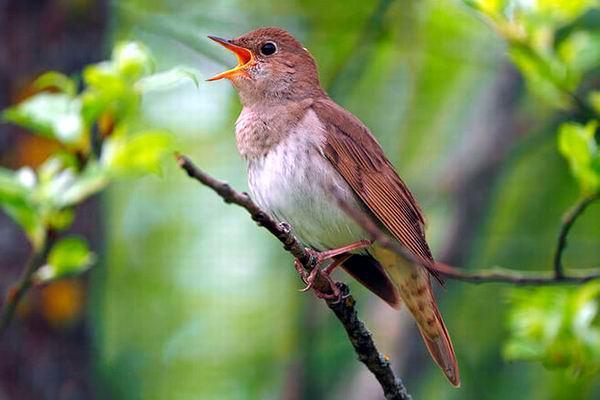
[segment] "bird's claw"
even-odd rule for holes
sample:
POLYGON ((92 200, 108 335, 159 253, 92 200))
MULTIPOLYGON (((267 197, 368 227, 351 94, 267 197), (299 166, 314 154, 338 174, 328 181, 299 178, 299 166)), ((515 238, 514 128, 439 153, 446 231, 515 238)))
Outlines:
POLYGON ((294 261, 294 266, 296 270, 304 282, 307 283, 306 281, 308 277, 308 275, 305 270, 302 264, 298 258, 295 258, 294 261))
MULTIPOLYGON (((331 279, 330 275, 334 269, 340 265, 351 256, 350 252, 359 249, 371 246, 374 241, 368 240, 361 240, 354 243, 335 249, 320 252, 310 248, 305 248, 305 251, 308 255, 313 268, 308 274, 299 259, 294 259, 294 265, 297 271, 307 286, 299 291, 306 292, 312 288, 318 298, 326 299, 328 301, 334 300, 333 304, 338 303, 347 296, 343 296, 335 281, 331 279), (325 292, 313 286, 319 274, 329 283, 329 289, 325 292), (321 271, 320 267, 325 261, 330 259, 334 260, 321 271)), ((290 226, 283 222, 279 226, 283 229, 290 226)))
POLYGON ((336 304, 340 302, 344 297, 334 281, 331 278, 328 273, 322 271, 319 267, 323 260, 319 260, 318 254, 310 255, 316 257, 317 262, 312 270, 308 273, 307 273, 299 260, 295 258, 294 263, 295 267, 302 279, 306 283, 306 287, 298 290, 301 292, 306 292, 312 288, 318 298, 324 299, 329 301, 334 299, 333 303, 336 304), (319 274, 328 282, 330 291, 329 289, 328 293, 314 287, 315 282, 319 274))
POLYGON ((322 274, 324 278, 328 281, 330 287, 331 293, 326 293, 319 290, 315 289, 315 294, 318 298, 327 300, 332 302, 332 304, 336 304, 343 300, 346 296, 342 295, 342 293, 335 282, 331 279, 329 275, 325 274, 322 274))
POLYGON ((304 271, 305 276, 303 278, 304 282, 308 285, 304 288, 298 290, 301 292, 305 292, 309 290, 313 287, 316 277, 319 272, 319 268, 318 267, 314 267, 313 269, 307 276, 305 272, 304 271))

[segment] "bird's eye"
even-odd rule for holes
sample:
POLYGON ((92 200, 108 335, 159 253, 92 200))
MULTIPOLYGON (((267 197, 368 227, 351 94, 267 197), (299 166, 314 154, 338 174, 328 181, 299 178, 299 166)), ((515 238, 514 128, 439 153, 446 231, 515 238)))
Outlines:
POLYGON ((267 42, 261 46, 260 51, 263 55, 267 56, 271 55, 275 53, 277 49, 275 44, 271 42, 267 42))

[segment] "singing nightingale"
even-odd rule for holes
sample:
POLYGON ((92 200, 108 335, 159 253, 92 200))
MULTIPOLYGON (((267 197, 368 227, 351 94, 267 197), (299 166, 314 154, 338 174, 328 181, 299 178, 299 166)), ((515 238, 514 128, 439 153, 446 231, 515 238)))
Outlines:
POLYGON ((320 260, 333 259, 325 273, 340 265, 360 282, 394 308, 398 309, 403 301, 415 319, 423 339, 433 359, 454 386, 460 386, 459 372, 453 346, 432 292, 431 276, 441 281, 434 268, 434 260, 425 237, 423 213, 414 197, 399 176, 370 131, 357 117, 334 102, 321 87, 315 60, 306 48, 290 34, 281 28, 261 28, 231 40, 208 36, 235 54, 239 65, 213 77, 209 81, 228 78, 238 92, 243 108, 236 124, 237 149, 247 163, 249 186, 253 199, 276 219, 291 226, 296 236, 308 247, 319 253, 320 260), (379 227, 404 246, 415 256, 412 262, 368 240, 369 236, 340 206, 340 197, 345 204, 369 216, 379 227))

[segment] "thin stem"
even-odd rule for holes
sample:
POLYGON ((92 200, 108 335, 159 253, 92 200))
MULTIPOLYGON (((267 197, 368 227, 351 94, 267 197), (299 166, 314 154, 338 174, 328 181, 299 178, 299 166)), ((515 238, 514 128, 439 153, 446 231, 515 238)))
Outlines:
POLYGON ((554 285, 567 284, 581 284, 596 279, 600 279, 600 270, 593 270, 585 273, 571 274, 558 278, 552 273, 541 274, 529 273, 508 269, 498 267, 488 271, 482 271, 470 273, 436 261, 434 268, 438 273, 446 278, 477 284, 484 283, 504 283, 516 285, 529 286, 554 285))
MULTIPOLYGON (((400 255, 409 262, 419 264, 446 278, 473 283, 508 283, 516 285, 544 285, 563 284, 584 283, 591 280, 600 279, 600 270, 596 270, 580 275, 568 275, 564 274, 558 277, 554 274, 539 275, 527 274, 517 271, 499 268, 495 270, 470 273, 462 271, 454 267, 438 262, 433 265, 425 265, 420 261, 407 249, 398 242, 392 239, 385 233, 363 212, 349 206, 337 191, 335 187, 330 187, 330 191, 334 194, 341 208, 351 217, 376 241, 382 246, 400 255)), ((571 225, 577 217, 593 199, 582 204, 571 212, 565 220, 565 224, 571 225)))
POLYGON ((32 283, 31 278, 38 268, 42 266, 54 241, 51 234, 47 233, 44 239, 44 243, 41 248, 33 252, 28 261, 25 268, 22 273, 21 277, 15 286, 9 289, 5 302, 0 313, 0 338, 3 336, 11 321, 17 307, 19 303, 30 288, 32 283))
POLYGON ((585 210, 589 205, 600 198, 600 192, 586 197, 579 200, 572 209, 565 214, 559 233, 554 259, 554 277, 557 279, 564 279, 565 277, 562 262, 562 257, 567 245, 567 237, 574 223, 577 219, 585 210))

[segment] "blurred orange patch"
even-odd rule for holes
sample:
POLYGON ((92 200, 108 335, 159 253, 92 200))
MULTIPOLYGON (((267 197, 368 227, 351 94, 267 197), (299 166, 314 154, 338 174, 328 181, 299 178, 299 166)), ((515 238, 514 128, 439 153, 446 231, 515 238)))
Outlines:
POLYGON ((15 160, 16 167, 26 165, 30 166, 34 168, 41 164, 53 153, 60 147, 55 141, 43 137, 31 135, 23 136, 23 140, 19 142, 14 150, 13 156, 15 160))
POLYGON ((81 282, 77 279, 69 279, 56 282, 44 287, 41 291, 41 310, 42 314, 52 325, 59 326, 63 326, 71 324, 80 319, 84 308, 84 290, 81 282))

